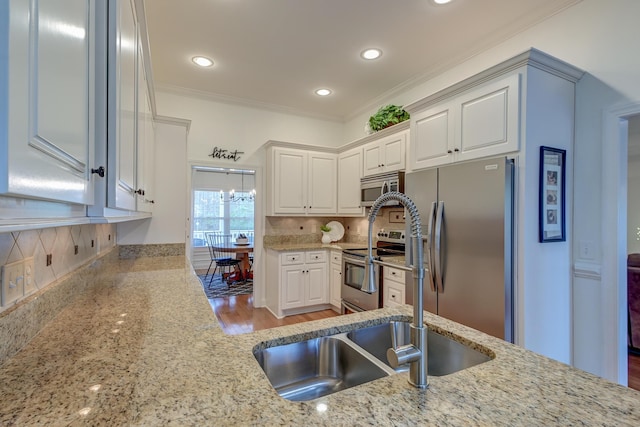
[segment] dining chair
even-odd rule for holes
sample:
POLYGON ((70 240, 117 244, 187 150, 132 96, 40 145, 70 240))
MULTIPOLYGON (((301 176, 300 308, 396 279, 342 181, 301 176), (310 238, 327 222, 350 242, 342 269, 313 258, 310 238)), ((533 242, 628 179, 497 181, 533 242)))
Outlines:
MULTIPOLYGON (((255 253, 251 252, 248 254, 249 264, 249 275, 248 275, 251 280, 253 279, 253 270, 254 254, 255 253)), ((254 243, 254 232, 248 232, 244 234, 247 236, 248 241, 252 246, 254 243)))
POLYGON ((231 234, 207 233, 207 238, 211 259, 210 265, 205 276, 205 281, 211 266, 215 261, 215 266, 209 283, 212 282, 217 269, 220 272, 222 281, 226 280, 228 285, 233 283, 232 274, 238 267, 240 260, 235 259, 235 254, 229 250, 225 250, 226 248, 230 248, 233 243, 231 234))

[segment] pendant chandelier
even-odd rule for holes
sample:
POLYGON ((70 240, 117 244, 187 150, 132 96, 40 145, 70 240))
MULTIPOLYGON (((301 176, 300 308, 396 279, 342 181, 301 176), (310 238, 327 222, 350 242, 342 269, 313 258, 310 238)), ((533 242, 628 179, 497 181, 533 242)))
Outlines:
POLYGON ((247 195, 244 189, 244 175, 245 175, 244 171, 241 171, 241 191, 237 195, 235 189, 231 189, 229 193, 229 197, 226 201, 224 197, 224 192, 220 189, 220 197, 223 202, 253 201, 255 199, 256 191, 255 189, 250 190, 247 195))

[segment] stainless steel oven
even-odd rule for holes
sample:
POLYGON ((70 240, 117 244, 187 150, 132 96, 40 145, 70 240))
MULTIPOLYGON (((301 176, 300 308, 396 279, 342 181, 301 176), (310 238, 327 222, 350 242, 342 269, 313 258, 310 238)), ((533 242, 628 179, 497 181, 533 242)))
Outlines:
MULTIPOLYGON (((344 250, 342 258, 342 282, 341 286, 342 314, 376 309, 382 307, 382 266, 374 265, 377 292, 371 293, 362 290, 365 278, 365 258, 368 252, 366 248, 358 249, 344 250)), ((404 255, 405 241, 404 230, 381 230, 377 235, 378 240, 373 251, 374 258, 381 259, 387 256, 393 256, 404 255)))
POLYGON ((342 283, 341 287, 342 309, 343 313, 371 310, 379 308, 380 300, 380 276, 381 270, 380 266, 375 266, 376 287, 378 291, 371 293, 366 292, 361 289, 363 287, 365 278, 365 257, 360 255, 350 254, 347 250, 342 257, 342 283))

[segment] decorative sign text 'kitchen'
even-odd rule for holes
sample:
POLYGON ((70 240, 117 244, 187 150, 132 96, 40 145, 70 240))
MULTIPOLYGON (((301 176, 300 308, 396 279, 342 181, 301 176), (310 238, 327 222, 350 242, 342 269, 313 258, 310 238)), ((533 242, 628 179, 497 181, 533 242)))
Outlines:
POLYGON ((232 151, 224 149, 218 147, 214 147, 212 153, 208 155, 214 159, 227 159, 237 161, 240 159, 240 155, 245 153, 237 150, 237 149, 232 151))

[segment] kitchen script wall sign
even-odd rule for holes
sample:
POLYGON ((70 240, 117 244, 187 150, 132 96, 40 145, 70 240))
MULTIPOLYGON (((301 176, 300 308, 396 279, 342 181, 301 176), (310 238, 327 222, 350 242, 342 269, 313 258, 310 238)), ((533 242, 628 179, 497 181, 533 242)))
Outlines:
POLYGON ((212 157, 213 159, 232 160, 235 162, 239 160, 241 154, 245 153, 236 149, 232 151, 225 149, 220 148, 216 146, 213 150, 208 156, 212 157))

